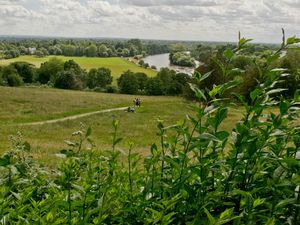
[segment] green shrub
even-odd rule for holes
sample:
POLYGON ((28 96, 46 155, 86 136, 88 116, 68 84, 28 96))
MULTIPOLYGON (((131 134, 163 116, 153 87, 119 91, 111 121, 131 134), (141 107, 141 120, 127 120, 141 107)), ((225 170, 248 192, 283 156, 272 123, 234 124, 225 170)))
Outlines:
POLYGON ((112 85, 108 85, 107 87, 106 85, 106 93, 118 93, 118 88, 117 87, 112 85))
POLYGON ((6 79, 7 84, 12 87, 14 87, 21 86, 23 83, 23 81, 21 77, 16 73, 13 73, 9 74, 5 77, 6 79))

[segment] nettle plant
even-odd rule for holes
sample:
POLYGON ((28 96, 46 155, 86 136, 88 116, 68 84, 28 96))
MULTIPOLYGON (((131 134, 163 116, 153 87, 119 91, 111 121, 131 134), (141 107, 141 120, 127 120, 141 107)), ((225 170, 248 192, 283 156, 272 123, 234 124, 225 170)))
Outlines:
MULTIPOLYGON (((297 123, 297 115, 299 108, 299 97, 296 92, 294 99, 285 99, 280 96, 284 89, 278 88, 282 80, 289 75, 285 69, 271 67, 272 62, 279 58, 282 50, 300 41, 294 37, 286 39, 284 35, 281 48, 276 52, 266 56, 264 65, 257 65, 262 81, 250 94, 250 102, 235 94, 236 102, 231 104, 225 97, 238 83, 238 79, 215 87, 211 90, 200 89, 198 83, 190 84, 199 101, 195 105, 195 114, 172 126, 165 126, 163 121, 158 121, 158 132, 160 144, 152 144, 150 156, 143 159, 133 150, 133 143, 127 143, 129 149, 126 156, 119 150, 118 145, 122 140, 118 135, 118 121, 113 121, 114 134, 112 140, 112 149, 100 151, 96 149, 91 138, 91 128, 84 132, 80 131, 73 133, 72 141, 67 141, 68 148, 59 152, 58 156, 63 158, 57 169, 51 170, 39 167, 28 155, 31 146, 20 139, 16 140, 13 150, 0 157, 0 224, 178 224, 300 224, 300 197, 299 193, 300 177, 300 129, 297 123), (222 125, 232 107, 240 107, 244 114, 231 131, 224 129, 222 125)), ((226 77, 236 71, 228 66, 233 57, 245 49, 250 40, 241 38, 236 49, 224 51, 224 62, 216 61, 226 77)), ((211 74, 195 73, 195 77, 199 84, 211 74)))

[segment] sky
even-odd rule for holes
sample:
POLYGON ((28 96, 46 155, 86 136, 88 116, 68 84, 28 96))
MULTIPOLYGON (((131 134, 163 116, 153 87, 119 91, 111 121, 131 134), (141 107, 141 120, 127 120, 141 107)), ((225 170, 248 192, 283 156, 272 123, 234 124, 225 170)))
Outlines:
POLYGON ((236 41, 238 37, 238 31, 241 31, 243 37, 252 38, 257 42, 277 43, 281 41, 281 28, 285 28, 287 36, 300 36, 300 0, 0 0, 0 35, 26 35, 60 37, 103 37, 128 38, 179 40, 212 41, 236 41))

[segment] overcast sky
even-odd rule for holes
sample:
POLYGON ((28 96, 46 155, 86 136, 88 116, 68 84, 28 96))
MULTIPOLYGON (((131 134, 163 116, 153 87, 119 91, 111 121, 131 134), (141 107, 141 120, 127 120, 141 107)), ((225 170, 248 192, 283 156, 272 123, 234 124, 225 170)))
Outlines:
POLYGON ((300 36, 300 0, 0 0, 0 35, 32 35, 78 37, 113 37, 155 39, 187 40, 236 41, 239 29, 247 38, 253 38, 258 42, 280 42, 281 36, 281 28, 284 27, 288 36, 295 35, 300 36))

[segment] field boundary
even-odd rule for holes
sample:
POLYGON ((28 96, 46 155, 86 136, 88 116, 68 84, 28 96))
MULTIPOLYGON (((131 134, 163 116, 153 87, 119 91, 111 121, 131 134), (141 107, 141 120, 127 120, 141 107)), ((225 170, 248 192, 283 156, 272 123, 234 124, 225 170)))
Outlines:
POLYGON ((7 126, 35 126, 40 125, 51 124, 60 122, 64 122, 70 120, 75 120, 81 118, 90 116, 98 114, 111 112, 116 111, 120 111, 125 110, 129 107, 117 107, 119 108, 114 108, 102 110, 86 113, 79 114, 71 116, 61 118, 57 119, 46 120, 42 121, 33 122, 23 123, 11 124, 7 126))

